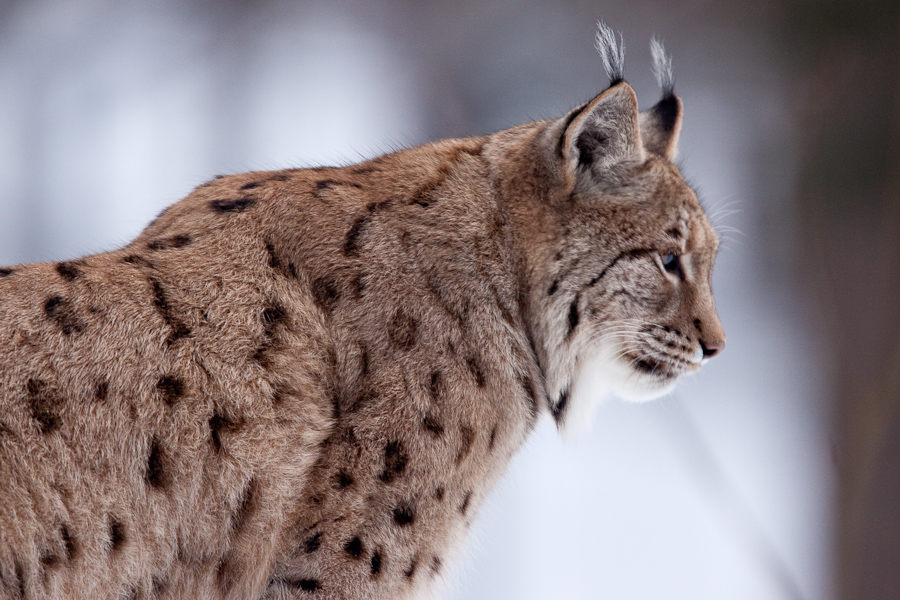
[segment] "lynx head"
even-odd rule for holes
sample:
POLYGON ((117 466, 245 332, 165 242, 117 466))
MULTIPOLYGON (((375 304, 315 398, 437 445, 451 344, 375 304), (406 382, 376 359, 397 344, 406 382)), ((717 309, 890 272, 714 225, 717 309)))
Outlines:
POLYGON ((655 398, 671 390, 680 376, 691 373, 724 348, 725 335, 717 315, 709 280, 719 241, 695 194, 673 163, 682 119, 682 103, 674 93, 670 62, 659 42, 652 43, 655 71, 663 92, 661 101, 645 112, 639 112, 635 93, 623 79, 624 51, 609 28, 600 23, 597 45, 611 80, 610 88, 563 118, 549 123, 532 137, 534 176, 553 183, 533 186, 539 190, 529 208, 528 301, 533 340, 545 377, 551 411, 565 434, 588 426, 601 390, 632 400, 655 398))

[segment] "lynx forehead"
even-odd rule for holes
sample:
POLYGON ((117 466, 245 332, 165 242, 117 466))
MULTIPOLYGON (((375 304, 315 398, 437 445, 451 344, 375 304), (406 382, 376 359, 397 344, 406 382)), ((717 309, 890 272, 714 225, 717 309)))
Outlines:
POLYGON ((606 391, 637 400, 661 394, 723 349, 725 337, 715 311, 709 280, 718 240, 695 196, 673 164, 682 115, 667 57, 659 44, 652 47, 663 99, 642 114, 623 74, 623 53, 610 29, 601 24, 597 45, 612 80, 608 89, 560 119, 529 123, 485 137, 441 141, 342 168, 293 169, 218 177, 169 208, 124 249, 67 262, 0 267, 0 598, 369 598, 409 598, 427 593, 461 542, 479 506, 541 415, 549 414, 566 433, 585 427, 596 399, 586 392, 585 377, 600 381, 606 391))

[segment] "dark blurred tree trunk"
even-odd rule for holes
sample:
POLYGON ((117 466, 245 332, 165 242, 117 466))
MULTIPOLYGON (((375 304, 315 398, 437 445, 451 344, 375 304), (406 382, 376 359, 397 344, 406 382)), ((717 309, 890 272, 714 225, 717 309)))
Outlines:
POLYGON ((798 83, 796 112, 800 138, 800 168, 797 194, 804 252, 800 264, 813 292, 824 338, 831 350, 835 453, 838 476, 837 515, 836 592, 842 600, 900 599, 900 3, 896 0, 785 0, 782 21, 798 83))

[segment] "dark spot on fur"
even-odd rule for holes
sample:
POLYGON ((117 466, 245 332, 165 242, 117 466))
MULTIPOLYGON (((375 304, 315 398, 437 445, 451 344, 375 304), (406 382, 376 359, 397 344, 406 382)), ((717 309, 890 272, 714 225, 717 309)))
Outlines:
POLYGON ((152 269, 155 268, 151 262, 144 258, 140 256, 135 254, 131 254, 126 256, 122 258, 122 262, 136 266, 140 266, 150 268, 152 269))
POLYGON ((558 280, 554 280, 548 290, 548 296, 552 296, 553 295, 558 291, 558 287, 559 283, 558 280))
POLYGON ((351 557, 355 559, 359 559, 363 553, 363 546, 360 538, 357 536, 345 543, 343 548, 346 553, 351 557))
POLYGON ((352 476, 345 470, 341 470, 336 474, 335 481, 335 485, 336 489, 345 489, 354 483, 352 476))
POLYGON ((209 202, 209 205, 216 211, 220 213, 237 213, 244 212, 255 204, 256 199, 247 197, 230 200, 213 200, 209 202))
POLYGON ((433 195, 436 190, 443 185, 446 177, 450 170, 449 165, 444 165, 440 170, 438 175, 414 191, 410 199, 410 204, 417 204, 421 206, 426 207, 435 200, 433 195))
POLYGON ((375 167, 367 166, 357 166, 350 169, 351 174, 359 175, 368 174, 376 171, 375 167))
POLYGON ((698 332, 702 332, 702 328, 701 326, 702 324, 700 319, 694 319, 693 323, 698 332))
POLYGON ((262 315, 262 320, 265 330, 266 336, 272 336, 275 328, 286 316, 285 310, 281 305, 276 302, 272 301, 264 309, 262 315))
POLYGON ((243 185, 238 189, 241 191, 245 191, 257 188, 262 186, 266 182, 262 181, 253 181, 243 185))
POLYGON ((46 549, 40 553, 39 560, 41 564, 44 568, 53 568, 57 566, 60 561, 59 556, 50 550, 46 549))
POLYGON ((274 246, 271 242, 266 242, 265 246, 269 259, 268 263, 271 268, 286 277, 296 279, 299 277, 294 263, 289 261, 285 264, 278 255, 278 254, 274 246))
POLYGON ((566 339, 570 339, 574 332, 579 322, 579 311, 578 307, 579 297, 576 295, 571 304, 568 315, 568 330, 566 335, 566 339))
POLYGON ((47 434, 59 428, 61 422, 58 410, 63 401, 61 397, 44 382, 36 378, 32 378, 27 381, 26 386, 32 417, 37 423, 41 432, 47 434))
POLYGON ((165 592, 168 586, 165 580, 162 575, 154 575, 151 579, 151 594, 157 596, 165 592))
POLYGON ((109 385, 107 381, 103 380, 96 384, 94 392, 94 396, 96 400, 101 401, 105 401, 108 396, 109 385))
POLYGON ((13 268, 7 268, 3 267, 5 268, 0 268, 0 277, 6 277, 11 275, 15 272, 13 268))
POLYGON ((75 266, 72 262, 65 261, 63 262, 56 263, 55 268, 58 274, 64 279, 71 282, 75 280, 81 273, 80 269, 75 266))
POLYGON ((473 356, 468 358, 466 363, 475 380, 477 387, 482 388, 486 385, 486 380, 484 372, 478 358, 473 356))
POLYGON ((317 532, 311 536, 306 539, 303 543, 303 548, 305 553, 309 554, 315 552, 320 548, 321 542, 321 533, 317 532))
POLYGON ((368 376, 370 371, 370 365, 369 354, 367 349, 365 345, 359 344, 361 345, 360 362, 360 374, 363 378, 368 376))
POLYGON ((389 327, 389 337, 393 345, 400 350, 408 350, 415 346, 418 334, 418 324, 415 319, 400 310, 395 315, 389 327))
POLYGON ((380 480, 385 483, 391 483, 395 478, 403 473, 407 465, 408 457, 405 452, 402 442, 398 441, 390 441, 385 445, 384 462, 384 470, 379 476, 380 480))
POLYGON ((494 425, 489 435, 488 446, 488 450, 492 450, 495 444, 498 426, 494 425))
POLYGON ((461 463, 469 453, 471 450, 475 436, 475 432, 471 427, 464 425, 460 426, 461 438, 461 444, 456 459, 457 465, 461 463))
POLYGON ((551 412, 555 420, 558 422, 563 414, 566 408, 568 400, 569 392, 568 388, 564 388, 561 392, 558 401, 551 407, 551 412))
POLYGON ((63 525, 60 530, 61 539, 63 540, 64 556, 67 561, 75 558, 78 552, 78 547, 75 539, 71 534, 67 526, 63 525))
POLYGON ((280 260, 276 253, 274 246, 271 242, 266 242, 265 246, 269 259, 269 263, 270 268, 277 270, 281 270, 281 265, 280 260))
POLYGON ((462 515, 466 515, 470 504, 472 493, 471 491, 467 491, 459 507, 459 510, 462 515))
POLYGON ((437 556, 433 556, 431 564, 431 574, 434 576, 438 575, 442 567, 442 560, 437 556))
POLYGON ((124 526, 118 519, 110 516, 108 528, 110 545, 109 549, 110 553, 115 553, 119 551, 126 541, 127 538, 124 526))
POLYGON ((152 488, 163 490, 168 486, 168 478, 164 466, 165 459, 161 445, 158 439, 153 438, 150 445, 150 449, 146 465, 145 475, 145 479, 148 485, 152 488))
POLYGON ((242 491, 241 497, 237 507, 232 515, 231 526, 234 531, 239 531, 243 528, 253 515, 257 504, 258 488, 256 480, 251 478, 245 486, 242 491))
POLYGON ((440 485, 435 489, 434 494, 434 498, 439 502, 443 501, 445 494, 445 489, 443 485, 440 485))
POLYGON ((341 295, 340 290, 336 282, 329 278, 317 278, 312 285, 312 292, 316 303, 325 311, 331 312, 341 295))
POLYGON ((170 375, 165 375, 158 380, 157 384, 157 388, 162 398, 168 406, 172 406, 179 399, 183 396, 185 389, 184 383, 178 377, 170 375))
POLYGON ((179 339, 190 335, 191 331, 187 326, 176 319, 172 313, 168 300, 160 282, 153 278, 149 278, 153 292, 154 301, 154 305, 171 331, 166 343, 172 344, 179 339))
POLYGON ((416 572, 418 565, 419 559, 418 555, 412 559, 408 568, 404 572, 404 576, 408 579, 412 579, 416 572))
POLYGON ((430 379, 429 390, 431 396, 434 401, 438 401, 441 399, 442 391, 442 377, 440 371, 434 371, 431 375, 430 379))
POLYGON ((380 550, 376 550, 373 554, 371 558, 370 565, 370 571, 372 576, 378 576, 381 571, 382 567, 382 556, 380 550))
POLYGON ((226 416, 217 412, 209 420, 210 440, 214 449, 218 454, 222 449, 222 444, 221 433, 233 430, 236 424, 226 416))
POLYGON ((681 238, 681 233, 678 229, 673 227, 666 230, 666 234, 673 238, 677 240, 681 238))
POLYGON ((313 579, 301 579, 296 583, 296 587, 306 592, 312 592, 318 590, 320 585, 318 581, 313 579))
POLYGON ((175 248, 176 249, 185 247, 191 243, 191 237, 186 234, 179 234, 167 238, 163 238, 151 241, 147 244, 147 248, 152 251, 157 251, 175 248))
POLYGON ((353 279, 353 289, 356 300, 362 299, 363 295, 366 291, 368 278, 365 272, 361 272, 353 279))
POLYGON ((287 313, 281 304, 271 299, 262 312, 261 320, 264 327, 265 342, 257 349, 252 358, 263 366, 267 366, 266 352, 275 346, 275 334, 277 326, 286 320, 287 313))
POLYGON ((395 508, 394 508, 392 512, 395 523, 400 526, 407 526, 412 524, 415 519, 415 511, 407 504, 403 504, 395 508))
POLYGON ((330 179, 325 179, 316 181, 315 186, 317 191, 328 190, 335 186, 343 186, 352 187, 356 189, 362 189, 362 186, 360 184, 352 182, 342 182, 330 179))
POLYGON ((428 413, 423 420, 423 427, 435 437, 440 437, 444 432, 444 427, 434 415, 428 413))
POLYGON ((68 301, 57 295, 48 298, 44 305, 45 314, 56 323, 65 335, 80 332, 84 329, 84 325, 78 317, 68 301))
POLYGON ((344 246, 344 254, 348 256, 356 256, 359 252, 359 239, 368 220, 369 220, 372 209, 370 207, 370 214, 358 217, 351 226, 346 235, 344 246))

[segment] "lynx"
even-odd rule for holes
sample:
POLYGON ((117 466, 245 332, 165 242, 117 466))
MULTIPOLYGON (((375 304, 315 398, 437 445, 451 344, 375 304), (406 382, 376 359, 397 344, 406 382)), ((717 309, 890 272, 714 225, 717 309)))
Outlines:
POLYGON ((718 240, 695 195, 673 164, 683 114, 666 53, 655 44, 654 59, 663 99, 643 113, 623 75, 624 53, 612 31, 601 24, 597 43, 612 83, 605 91, 561 118, 529 123, 488 136, 439 141, 348 166, 247 173, 215 178, 166 210, 130 244, 118 251, 54 263, 0 268, 0 598, 6 599, 221 598, 420 598, 441 577, 484 499, 543 414, 554 420, 565 434, 589 424, 597 394, 580 383, 586 373, 601 377, 610 392, 633 400, 659 396, 724 348, 709 281, 718 240))

